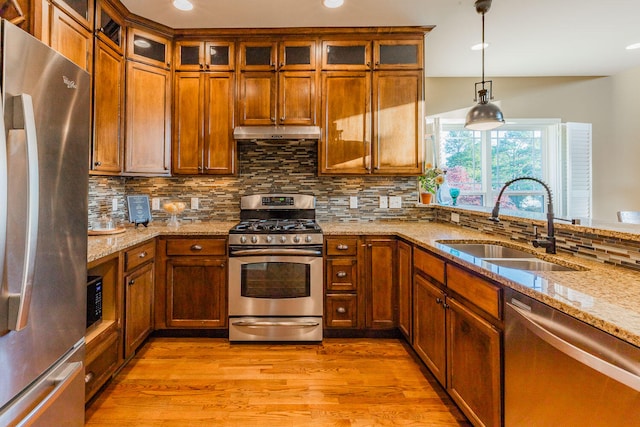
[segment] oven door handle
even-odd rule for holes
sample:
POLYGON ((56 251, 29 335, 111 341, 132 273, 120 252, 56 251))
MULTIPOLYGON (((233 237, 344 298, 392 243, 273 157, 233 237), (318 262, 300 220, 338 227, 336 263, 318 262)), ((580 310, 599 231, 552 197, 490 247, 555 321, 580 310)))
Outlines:
POLYGON ((237 256, 260 255, 291 255, 314 256, 322 256, 322 250, 306 249, 290 249, 284 248, 280 249, 276 248, 270 248, 266 249, 248 249, 230 250, 230 256, 237 256))
POLYGON ((288 327, 292 328, 303 327, 316 327, 320 325, 320 322, 310 321, 263 321, 247 320, 245 321, 241 321, 233 322, 232 325, 234 326, 251 327, 255 328, 264 327, 271 327, 275 326, 280 327, 288 327))

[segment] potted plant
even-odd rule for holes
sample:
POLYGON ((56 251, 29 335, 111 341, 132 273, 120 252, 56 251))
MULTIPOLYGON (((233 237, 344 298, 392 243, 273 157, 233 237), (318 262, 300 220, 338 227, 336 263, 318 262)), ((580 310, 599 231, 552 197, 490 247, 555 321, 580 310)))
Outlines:
POLYGON ((420 195, 421 203, 426 204, 431 203, 431 200, 437 190, 438 186, 444 182, 444 172, 439 168, 434 166, 430 163, 425 163, 425 173, 417 178, 420 186, 421 195, 420 195))

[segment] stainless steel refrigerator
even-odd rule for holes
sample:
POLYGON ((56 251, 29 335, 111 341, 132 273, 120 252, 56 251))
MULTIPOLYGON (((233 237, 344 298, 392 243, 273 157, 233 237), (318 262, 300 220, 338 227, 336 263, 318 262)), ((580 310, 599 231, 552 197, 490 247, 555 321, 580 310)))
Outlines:
POLYGON ((84 341, 86 310, 86 279, 88 163, 90 98, 90 75, 13 24, 1 21, 2 78, 1 83, 3 115, 0 136, 0 323, 0 425, 79 426, 84 424, 84 341))

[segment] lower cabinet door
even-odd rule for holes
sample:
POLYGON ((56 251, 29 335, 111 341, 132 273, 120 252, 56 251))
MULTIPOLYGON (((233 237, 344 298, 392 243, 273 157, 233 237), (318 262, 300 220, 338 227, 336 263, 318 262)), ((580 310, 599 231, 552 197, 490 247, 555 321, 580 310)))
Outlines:
POLYGON ((126 312, 125 323, 125 349, 124 347, 125 358, 129 357, 140 345, 153 329, 153 308, 154 302, 153 298, 154 276, 154 263, 151 262, 135 270, 130 274, 125 277, 125 308, 126 312))
POLYGON ((417 273, 414 277, 414 316, 413 320, 414 348, 417 353, 443 387, 446 387, 446 350, 445 323, 446 315, 444 307, 445 297, 444 292, 417 273))
POLYGON ((494 326, 471 311, 453 298, 448 298, 447 303, 449 307, 447 311, 448 369, 447 389, 453 399, 476 426, 501 426, 501 372, 500 365, 501 343, 501 334, 494 326))
POLYGON ((224 259, 200 258, 188 257, 190 258, 171 258, 167 260, 166 279, 167 302, 166 307, 166 316, 167 326, 173 327, 196 328, 222 328, 227 326, 226 285, 227 266, 224 259))

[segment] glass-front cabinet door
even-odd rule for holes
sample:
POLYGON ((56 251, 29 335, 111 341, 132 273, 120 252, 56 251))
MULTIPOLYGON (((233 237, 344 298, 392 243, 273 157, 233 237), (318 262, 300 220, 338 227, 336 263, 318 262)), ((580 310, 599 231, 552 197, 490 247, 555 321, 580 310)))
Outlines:
POLYGON ((96 4, 96 34, 98 38, 107 44, 118 52, 122 54, 124 50, 124 23, 122 17, 114 11, 110 5, 102 1, 98 1, 96 4))
POLYGON ((66 13, 76 19, 82 24, 91 30, 93 27, 94 0, 53 0, 52 2, 66 13))
POLYGON ((275 70, 276 66, 277 42, 259 42, 241 42, 239 46, 240 52, 240 66, 243 71, 268 71, 275 70))
POLYGON ((171 65, 170 61, 171 55, 171 45, 169 39, 159 35, 150 33, 135 28, 131 28, 128 37, 127 58, 158 67, 169 69, 171 65))
POLYGON ((230 71, 234 70, 235 60, 234 42, 225 42, 221 41, 219 42, 206 42, 204 51, 205 53, 205 66, 206 70, 215 71, 230 71))
POLYGON ((374 69, 423 69, 423 39, 415 40, 394 40, 374 41, 374 69))
POLYGON ((371 68, 371 42, 362 40, 338 41, 331 41, 325 40, 322 44, 322 70, 367 70, 371 68))
POLYGON ((178 41, 176 44, 176 69, 180 71, 233 71, 235 61, 234 54, 234 43, 225 41, 216 42, 184 41, 178 41))
POLYGON ((279 70, 316 70, 316 40, 292 41, 287 41, 280 42, 279 49, 278 66, 279 70))

